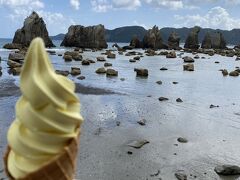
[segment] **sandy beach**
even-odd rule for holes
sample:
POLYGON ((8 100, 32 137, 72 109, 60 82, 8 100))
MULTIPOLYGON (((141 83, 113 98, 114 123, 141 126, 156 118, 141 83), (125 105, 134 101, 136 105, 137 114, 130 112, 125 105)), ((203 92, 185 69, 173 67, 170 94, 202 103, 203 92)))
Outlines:
MULTIPOLYGON (((118 71, 118 77, 108 77, 94 73, 96 69, 103 66, 103 62, 97 62, 88 66, 82 66, 80 62, 66 62, 56 55, 49 55, 56 69, 68 70, 72 67, 76 66, 81 68, 81 74, 87 78, 81 81, 75 77, 69 76, 76 84, 78 94, 82 105, 81 111, 85 120, 82 131, 76 179, 87 180, 148 180, 155 179, 170 180, 175 179, 175 172, 184 172, 189 179, 210 180, 226 179, 238 180, 237 176, 225 177, 218 176, 214 171, 215 165, 230 164, 239 165, 240 160, 239 153, 240 120, 239 77, 224 77, 218 69, 234 70, 239 64, 235 57, 223 57, 219 55, 210 56, 202 54, 197 54, 205 59, 196 59, 194 64, 195 68, 194 72, 183 71, 183 62, 182 57, 187 56, 194 57, 194 54, 177 52, 178 57, 174 59, 168 59, 164 56, 155 56, 151 57, 145 56, 135 63, 129 63, 130 56, 117 55, 116 59, 106 61, 113 64, 112 68, 118 71), (137 78, 133 68, 146 68, 150 71, 148 78, 137 78), (140 140, 145 140, 149 142, 138 149, 129 146, 132 142, 140 140), (186 138, 188 142, 183 144, 176 139, 180 137, 186 138), (169 101, 159 101, 159 97, 167 97, 169 101), (176 102, 176 98, 181 98, 183 102, 176 102), (144 125, 138 124, 145 118, 144 125), (163 66, 169 70, 160 71, 163 66), (155 83, 161 80, 162 84, 155 83), (214 108, 209 107, 214 104, 214 108), (215 61, 219 61, 218 65, 215 61)), ((6 135, 8 127, 14 119, 15 114, 14 105, 21 94, 19 88, 19 77, 8 75, 6 62, 9 52, 0 52, 2 59, 3 75, 0 79, 0 115, 1 119, 0 134, 1 138, 0 145, 0 152, 2 156, 7 144, 6 135)), ((90 52, 83 52, 83 57, 95 60, 104 51, 90 52)), ((0 167, 0 179, 6 179, 1 160, 0 167)), ((59 54, 66 50, 56 50, 59 54)), ((144 50, 135 50, 140 52, 144 50)))

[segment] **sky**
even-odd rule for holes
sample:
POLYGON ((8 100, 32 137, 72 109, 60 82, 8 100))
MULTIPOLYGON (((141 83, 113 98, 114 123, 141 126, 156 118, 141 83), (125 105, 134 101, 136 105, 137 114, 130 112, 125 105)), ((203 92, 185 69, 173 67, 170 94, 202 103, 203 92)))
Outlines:
POLYGON ((240 7, 240 0, 0 0, 0 38, 13 38, 15 31, 23 26, 24 19, 31 14, 32 11, 36 11, 44 20, 50 35, 55 35, 61 33, 66 33, 70 25, 82 25, 86 26, 99 24, 103 24, 105 28, 112 29, 123 26, 138 25, 148 29, 155 25, 159 26, 159 28, 166 27, 192 27, 196 25, 207 28, 230 30, 236 28, 240 28, 240 15, 239 11, 240 7))

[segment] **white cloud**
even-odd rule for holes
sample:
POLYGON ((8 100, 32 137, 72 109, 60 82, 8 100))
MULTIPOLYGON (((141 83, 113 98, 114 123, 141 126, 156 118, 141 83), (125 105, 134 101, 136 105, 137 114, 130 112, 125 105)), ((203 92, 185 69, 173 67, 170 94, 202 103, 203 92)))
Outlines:
POLYGON ((6 6, 10 8, 14 8, 19 7, 28 6, 30 8, 44 8, 44 3, 40 0, 0 0, 0 5, 2 5, 6 6))
POLYGON ((227 10, 219 6, 218 6, 209 10, 206 15, 203 15, 203 16, 199 14, 193 15, 179 16, 181 15, 175 15, 175 19, 179 22, 177 25, 179 27, 184 27, 182 26, 191 27, 197 25, 203 27, 213 28, 215 29, 219 28, 229 30, 240 27, 240 19, 233 18, 227 11, 227 10))
POLYGON ((145 2, 152 5, 157 8, 166 8, 175 10, 180 9, 184 7, 184 4, 182 0, 145 0, 145 2))
POLYGON ((79 10, 80 4, 80 0, 70 0, 70 4, 75 10, 79 10))
POLYGON ((130 10, 134 10, 141 6, 141 1, 139 0, 113 0, 114 9, 115 8, 126 9, 130 10))
POLYGON ((93 11, 98 12, 106 12, 110 9, 112 9, 112 5, 110 4, 109 3, 107 0, 91 0, 91 3, 93 11))

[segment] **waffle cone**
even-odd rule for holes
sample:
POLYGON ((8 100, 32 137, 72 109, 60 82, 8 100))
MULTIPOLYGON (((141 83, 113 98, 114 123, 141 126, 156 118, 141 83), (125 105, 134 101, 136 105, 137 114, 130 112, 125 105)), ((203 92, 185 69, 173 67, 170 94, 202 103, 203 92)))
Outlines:
MULTIPOLYGON (((36 171, 30 173, 23 178, 17 180, 73 180, 76 167, 77 156, 78 152, 78 147, 79 143, 80 135, 78 135, 77 138, 72 139, 69 144, 68 146, 64 147, 63 151, 58 155, 57 155, 46 164, 42 167, 36 171)), ((9 155, 11 148, 9 145, 4 156, 4 161, 5 169, 6 173, 10 180, 15 180, 8 171, 7 166, 8 155, 9 155)))

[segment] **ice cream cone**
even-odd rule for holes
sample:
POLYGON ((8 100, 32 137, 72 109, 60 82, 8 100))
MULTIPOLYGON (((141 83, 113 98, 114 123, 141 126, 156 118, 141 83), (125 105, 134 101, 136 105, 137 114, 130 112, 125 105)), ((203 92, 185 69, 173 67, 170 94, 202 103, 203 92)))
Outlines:
MULTIPOLYGON (((79 132, 78 136, 70 141, 68 146, 64 147, 63 151, 58 155, 57 155, 46 164, 42 167, 36 171, 32 172, 28 174, 23 178, 22 178, 18 180, 73 180, 75 172, 78 150, 79 141, 80 137, 80 133, 79 132)), ((7 164, 8 156, 11 150, 11 146, 8 146, 4 157, 4 161, 5 169, 6 173, 10 180, 15 180, 11 175, 8 170, 7 168, 7 164)))

